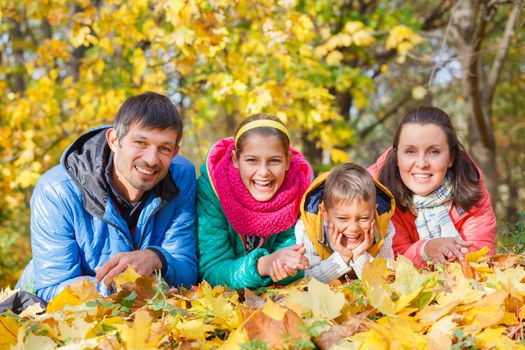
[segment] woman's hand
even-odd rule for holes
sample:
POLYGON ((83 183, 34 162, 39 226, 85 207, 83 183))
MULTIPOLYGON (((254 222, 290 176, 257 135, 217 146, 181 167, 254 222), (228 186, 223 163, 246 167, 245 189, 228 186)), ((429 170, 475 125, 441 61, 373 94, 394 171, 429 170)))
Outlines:
POLYGON ((259 259, 257 266, 258 273, 262 276, 270 276, 274 282, 281 280, 290 276, 294 276, 299 270, 304 270, 309 268, 309 262, 305 254, 306 250, 302 244, 297 244, 283 248, 267 256, 264 256, 259 259))
POLYGON ((447 262, 456 260, 460 261, 464 261, 464 254, 468 253, 468 248, 474 244, 458 238, 444 237, 440 238, 435 238, 428 241, 425 246, 424 250, 429 259, 436 263, 441 263, 443 264, 447 262))

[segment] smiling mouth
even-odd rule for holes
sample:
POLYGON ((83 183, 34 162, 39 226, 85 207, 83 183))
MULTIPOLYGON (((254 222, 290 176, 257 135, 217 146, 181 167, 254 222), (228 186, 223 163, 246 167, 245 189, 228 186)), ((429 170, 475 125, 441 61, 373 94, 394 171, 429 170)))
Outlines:
POLYGON ((150 170, 137 166, 135 166, 135 169, 140 173, 146 175, 153 175, 158 171, 154 170, 150 170))
POLYGON ((360 240, 361 235, 350 236, 343 234, 342 241, 340 242, 344 245, 347 245, 353 243, 358 243, 360 240))
POLYGON ((432 175, 430 174, 412 174, 413 178, 417 181, 422 181, 422 182, 427 180, 431 178, 432 175))
POLYGON ((252 180, 253 185, 257 188, 260 189, 267 190, 271 188, 273 184, 273 181, 269 180, 252 180))

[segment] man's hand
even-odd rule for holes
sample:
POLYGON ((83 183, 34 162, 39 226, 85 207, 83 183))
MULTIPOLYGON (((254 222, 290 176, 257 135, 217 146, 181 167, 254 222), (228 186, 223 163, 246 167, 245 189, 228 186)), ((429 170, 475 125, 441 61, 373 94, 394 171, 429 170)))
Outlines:
POLYGON ((464 256, 469 250, 467 249, 473 245, 473 243, 465 241, 459 238, 443 237, 440 238, 435 238, 428 241, 425 246, 424 249, 429 259, 436 263, 441 263, 443 264, 449 261, 455 261, 453 260, 464 261, 464 256))
POLYGON ((150 250, 145 249, 129 252, 121 252, 111 258, 108 262, 96 269, 96 275, 94 281, 96 283, 103 281, 105 285, 109 287, 116 276, 126 270, 128 265, 134 268, 137 273, 141 275, 151 275, 153 272, 162 268, 162 263, 157 254, 150 250))

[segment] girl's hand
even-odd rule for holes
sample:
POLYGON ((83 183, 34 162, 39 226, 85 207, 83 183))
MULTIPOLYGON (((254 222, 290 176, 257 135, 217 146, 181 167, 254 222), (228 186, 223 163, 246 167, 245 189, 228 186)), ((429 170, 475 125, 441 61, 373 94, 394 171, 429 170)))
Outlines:
POLYGON ((294 276, 297 272, 297 270, 289 267, 285 264, 284 264, 282 260, 278 259, 277 259, 273 261, 272 266, 270 272, 270 276, 273 282, 277 282, 286 278, 290 276, 294 276))
POLYGON ((264 277, 267 276, 271 276, 272 272, 276 272, 276 276, 281 276, 282 268, 284 268, 288 276, 294 275, 299 270, 304 270, 309 268, 309 262, 305 255, 306 250, 302 243, 283 248, 267 256, 264 256, 260 258, 257 264, 257 269, 259 274, 264 277), (281 261, 274 266, 274 261, 279 260, 281 261))
POLYGON ((348 263, 353 257, 353 252, 349 249, 344 246, 341 242, 343 233, 338 231, 333 223, 328 223, 328 229, 327 227, 328 237, 330 241, 330 244, 334 250, 334 251, 338 252, 345 262, 348 263))
POLYGON ((462 239, 449 237, 441 237, 429 240, 426 244, 424 250, 429 259, 437 263, 444 263, 456 260, 460 261, 464 261, 464 254, 468 252, 468 248, 474 244, 463 240, 462 239))

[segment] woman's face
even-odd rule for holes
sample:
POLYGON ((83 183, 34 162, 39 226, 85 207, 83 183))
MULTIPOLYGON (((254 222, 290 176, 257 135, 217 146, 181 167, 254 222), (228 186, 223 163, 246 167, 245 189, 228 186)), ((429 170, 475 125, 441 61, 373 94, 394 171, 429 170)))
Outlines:
POLYGON ((436 189, 441 183, 445 177, 448 169, 453 165, 453 160, 451 156, 445 132, 438 125, 432 124, 420 125, 422 124, 405 124, 400 133, 397 151, 397 163, 402 181, 413 193, 422 196, 428 195, 436 189))
POLYGON ((232 154, 234 165, 239 170, 242 181, 250 193, 257 201, 264 202, 269 200, 274 196, 281 186, 285 178, 286 171, 289 169, 289 153, 277 136, 265 136, 258 134, 254 134, 245 139, 243 145, 241 153, 236 155, 234 150, 232 154))

